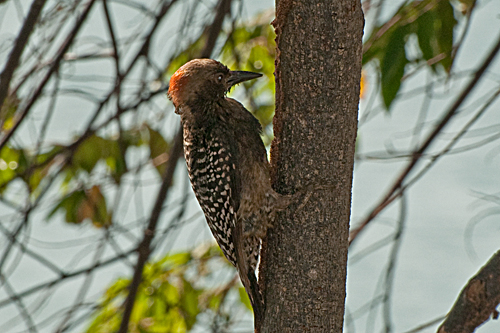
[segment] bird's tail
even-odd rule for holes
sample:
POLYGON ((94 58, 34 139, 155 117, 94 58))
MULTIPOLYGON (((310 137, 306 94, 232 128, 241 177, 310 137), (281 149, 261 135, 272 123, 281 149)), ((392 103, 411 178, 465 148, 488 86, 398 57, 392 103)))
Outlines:
POLYGON ((249 261, 246 255, 244 248, 243 223, 237 222, 234 228, 233 243, 235 247, 236 261, 236 265, 241 281, 250 300, 254 313, 254 327, 256 333, 260 332, 260 327, 264 319, 265 306, 260 288, 254 270, 250 268, 249 261))
POLYGON ((254 270, 248 270, 247 275, 247 279, 249 282, 249 286, 244 286, 246 291, 249 296, 254 313, 254 327, 256 333, 260 332, 260 327, 264 319, 265 309, 265 304, 263 300, 262 294, 254 270))

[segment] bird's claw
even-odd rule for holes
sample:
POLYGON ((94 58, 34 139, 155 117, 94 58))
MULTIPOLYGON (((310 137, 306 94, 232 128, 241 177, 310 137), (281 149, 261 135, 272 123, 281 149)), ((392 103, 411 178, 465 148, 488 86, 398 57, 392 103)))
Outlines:
POLYGON ((257 228, 251 231, 248 231, 244 232, 244 236, 245 238, 254 237, 259 239, 263 239, 265 238, 267 234, 267 230, 270 228, 273 228, 273 225, 271 223, 265 222, 257 228))
POLYGON ((314 193, 321 190, 333 190, 335 186, 329 185, 323 185, 309 184, 302 189, 295 193, 293 198, 295 202, 300 202, 299 206, 297 207, 297 211, 303 209, 313 194, 314 193))

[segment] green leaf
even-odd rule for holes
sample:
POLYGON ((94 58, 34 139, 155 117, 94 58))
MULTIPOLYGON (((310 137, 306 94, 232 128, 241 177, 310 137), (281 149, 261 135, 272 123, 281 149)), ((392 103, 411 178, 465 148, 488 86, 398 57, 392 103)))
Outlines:
POLYGON ((400 28, 394 32, 390 39, 386 49, 386 53, 380 64, 381 74, 381 88, 383 100, 386 107, 389 111, 391 105, 397 94, 401 85, 401 80, 404 74, 406 64, 408 63, 405 50, 406 36, 406 29, 400 28))
POLYGON ((251 310, 253 309, 249 298, 244 288, 245 287, 241 287, 238 289, 241 303, 248 309, 251 310))
POLYGON ((108 150, 104 152, 103 156, 114 180, 119 185, 121 178, 128 170, 125 158, 126 151, 128 148, 125 141, 120 138, 113 140, 107 140, 108 144, 108 150))
POLYGON ((78 149, 75 152, 72 159, 73 165, 86 171, 90 174, 100 159, 103 158, 104 153, 108 148, 108 141, 96 135, 92 135, 79 145, 78 149))
MULTIPOLYGON (((214 246, 204 247, 202 252, 200 247, 190 252, 182 252, 168 255, 157 261, 146 264, 143 274, 143 279, 137 293, 129 328, 131 332, 186 332, 193 328, 200 313, 208 310, 212 313, 218 313, 222 318, 227 319, 226 306, 221 307, 231 289, 237 288, 233 281, 213 289, 199 286, 206 285, 200 277, 192 273, 199 270, 198 265, 204 265, 206 260, 220 260, 220 254, 215 250, 219 247, 214 246), (206 253, 211 253, 211 258, 205 257, 206 253), (200 252, 197 256, 194 252, 200 252)), ((123 309, 122 304, 128 293, 129 279, 120 278, 107 289, 92 317, 92 321, 86 332, 105 332, 116 331, 121 319, 123 309)), ((205 265, 211 271, 207 281, 212 281, 220 277, 220 269, 213 270, 214 265, 205 265)), ((231 297, 230 301, 235 302, 231 297)))
POLYGON ((423 54, 424 59, 427 60, 432 59, 439 47, 437 40, 434 33, 435 29, 434 25, 436 20, 436 15, 435 11, 429 11, 420 16, 417 22, 418 22, 417 35, 420 48, 423 54))
POLYGON ((187 329, 191 329, 194 324, 195 324, 196 320, 196 316, 199 314, 200 310, 198 306, 198 298, 201 294, 201 291, 194 288, 193 287, 190 282, 185 279, 182 279, 183 283, 183 289, 181 307, 183 311, 184 317, 186 324, 187 329))
POLYGON ((192 258, 192 256, 190 252, 182 252, 171 255, 170 255, 165 258, 168 263, 176 267, 182 266, 188 263, 192 258))
POLYGON ((115 283, 107 289, 104 295, 104 297, 101 303, 101 307, 107 305, 116 298, 121 297, 126 297, 126 296, 128 292, 128 288, 130 283, 130 279, 118 278, 115 283))
POLYGON ((364 42, 362 64, 364 65, 377 58, 380 62, 384 58, 387 52, 387 47, 395 31, 396 31, 406 24, 405 16, 407 16, 406 12, 408 11, 407 4, 403 3, 392 18, 384 24, 373 29, 372 33, 365 43, 364 42))
POLYGON ((15 95, 8 95, 3 102, 2 106, 0 110, 0 131, 7 131, 11 129, 15 122, 15 115, 20 102, 19 98, 15 95))
POLYGON ((149 140, 150 156, 160 176, 163 176, 166 166, 166 162, 168 158, 169 145, 162 135, 158 132, 152 129, 148 125, 147 130, 148 128, 149 140))
MULTIPOLYGON (((222 49, 222 62, 229 66, 230 68, 251 71, 257 71, 263 74, 274 83, 273 73, 274 75, 275 43, 275 35, 274 30, 269 23, 268 15, 264 14, 259 16, 250 24, 241 24, 236 27, 226 42, 222 49)), ((250 83, 254 85, 255 81, 250 83)))
POLYGON ((380 64, 382 87, 381 91, 385 106, 388 110, 401 86, 401 79, 404 75, 405 65, 409 62, 406 56, 405 48, 409 36, 413 34, 417 36, 422 55, 418 60, 430 61, 429 64, 436 74, 437 65, 442 66, 446 72, 450 71, 453 59, 451 57, 453 41, 453 34, 457 21, 454 16, 454 10, 449 0, 424 0, 420 1, 404 2, 390 20, 374 29, 372 34, 364 44, 363 57, 363 65, 377 58, 380 64))
POLYGON ((272 122, 274 115, 275 108, 274 104, 261 104, 254 112, 254 116, 258 119, 262 126, 264 128, 272 123, 272 122))
POLYGON ((131 129, 122 131, 120 139, 125 147, 133 146, 138 147, 147 143, 144 139, 143 136, 143 129, 144 125, 139 127, 135 127, 131 129))
POLYGON ((437 62, 430 63, 432 68, 436 72, 436 65, 440 64, 448 73, 451 68, 452 60, 451 56, 453 45, 453 32, 457 21, 454 16, 453 6, 447 1, 438 1, 432 9, 422 14, 416 22, 418 26, 417 31, 417 35, 421 51, 422 51, 424 60, 428 61, 434 58, 442 58, 437 62))
POLYGON ((12 148, 6 145, 2 149, 0 152, 0 194, 6 189, 6 185, 11 181, 16 178, 17 174, 17 170, 19 166, 21 155, 24 153, 20 150, 12 148))
POLYGON ((48 219, 52 218, 54 214, 60 210, 65 211, 65 221, 69 223, 80 223, 81 221, 78 217, 78 208, 81 203, 86 199, 85 193, 82 189, 71 193, 62 198, 61 200, 53 209, 47 216, 48 219))
POLYGON ((50 169, 54 162, 54 157, 63 151, 63 147, 59 145, 53 145, 47 152, 37 155, 34 159, 31 159, 31 162, 27 162, 26 169, 29 169, 28 165, 31 165, 32 167, 32 170, 24 175, 23 179, 29 186, 31 192, 36 192, 40 184, 45 178, 48 174, 50 169), (38 166, 33 168, 33 167, 34 165, 38 166))
POLYGON ((102 309, 101 308, 99 313, 94 317, 94 319, 90 325, 87 330, 88 333, 97 333, 114 332, 118 331, 121 321, 121 315, 118 315, 121 313, 117 307, 106 307, 102 309))
POLYGON ((100 160, 105 162, 111 175, 117 184, 119 183, 121 178, 127 171, 127 167, 125 159, 125 153, 128 146, 126 146, 126 141, 118 141, 118 139, 106 139, 96 135, 92 135, 79 145, 73 156, 72 163, 74 168, 83 170, 90 174, 100 160), (122 149, 120 146, 122 144, 122 149))
POLYGON ((211 294, 211 293, 205 298, 208 298, 207 305, 208 303, 208 308, 212 309, 215 312, 217 312, 220 307, 223 300, 221 294, 211 294))
POLYGON ((440 61, 446 71, 449 72, 451 68, 453 60, 451 57, 453 46, 453 42, 454 28, 457 24, 457 20, 455 19, 454 14, 453 8, 449 1, 438 1, 435 11, 437 12, 439 19, 439 24, 436 28, 436 32, 439 48, 439 52, 444 54, 445 58, 440 61))
POLYGON ((100 190, 100 186, 94 186, 86 191, 82 190, 78 190, 71 193, 62 198, 61 200, 48 215, 47 218, 51 218, 54 214, 60 210, 65 211, 65 221, 69 223, 76 223, 78 224, 88 219, 96 226, 99 227, 108 226, 111 222, 111 216, 108 215, 107 210, 106 201, 100 190))

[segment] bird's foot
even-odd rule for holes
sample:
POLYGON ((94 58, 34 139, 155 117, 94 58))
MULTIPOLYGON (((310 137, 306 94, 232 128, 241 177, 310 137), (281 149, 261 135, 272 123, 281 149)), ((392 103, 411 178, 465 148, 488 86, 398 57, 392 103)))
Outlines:
POLYGON ((292 195, 291 199, 291 203, 299 203, 299 205, 296 210, 297 211, 298 211, 304 208, 314 193, 319 192, 317 191, 333 190, 335 186, 331 185, 322 185, 310 184, 300 190, 293 195, 292 195))
POLYGON ((259 227, 250 231, 248 231, 244 232, 244 237, 247 238, 254 237, 259 239, 263 239, 266 237, 268 229, 273 228, 272 224, 268 222, 262 222, 259 226, 259 227))

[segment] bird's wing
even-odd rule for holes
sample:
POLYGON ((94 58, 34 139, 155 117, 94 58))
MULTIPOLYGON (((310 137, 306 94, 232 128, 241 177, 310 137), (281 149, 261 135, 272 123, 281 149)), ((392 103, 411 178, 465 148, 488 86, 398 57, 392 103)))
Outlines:
MULTIPOLYGON (((229 148, 224 160, 228 162, 225 170, 229 170, 227 180, 230 190, 230 195, 227 199, 229 203, 230 207, 235 207, 228 220, 232 226, 231 233, 232 242, 231 243, 234 247, 231 252, 234 257, 233 265, 237 268, 241 281, 250 299, 256 318, 263 318, 262 298, 254 270, 250 264, 251 259, 247 257, 249 251, 245 248, 246 242, 246 238, 244 234, 244 228, 243 221, 237 217, 237 213, 240 205, 242 181, 240 171, 236 169, 236 166, 240 166, 243 159, 237 142, 227 140, 223 146, 229 148)), ((228 139, 230 137, 224 137, 222 140, 228 139)), ((223 153, 219 151, 218 154, 223 153)))
POLYGON ((202 144, 191 150, 186 158, 194 191, 206 218, 211 231, 224 254, 231 263, 236 267, 236 261, 233 234, 237 219, 236 214, 239 206, 241 182, 236 168, 238 155, 236 143, 229 140, 229 136, 215 129, 205 137, 202 144))

